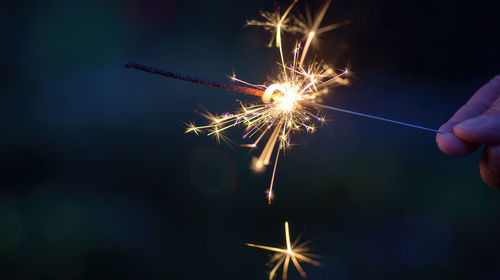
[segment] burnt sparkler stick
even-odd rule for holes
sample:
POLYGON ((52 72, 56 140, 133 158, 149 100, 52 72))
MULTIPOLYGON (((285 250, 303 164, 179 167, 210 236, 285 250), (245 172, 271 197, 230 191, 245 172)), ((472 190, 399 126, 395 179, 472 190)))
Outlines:
MULTIPOLYGON (((124 67, 140 70, 147 72, 185 81, 191 82, 202 85, 225 89, 231 91, 261 97, 264 95, 264 91, 247 87, 222 83, 191 76, 187 75, 170 72, 132 62, 126 62, 124 67)), ((443 134, 451 134, 451 133, 404 122, 398 121, 376 116, 335 107, 307 101, 303 101, 306 105, 349 114, 369 118, 386 122, 400 125, 443 134)))
POLYGON ((126 62, 125 65, 126 68, 131 68, 163 76, 171 78, 190 82, 202 85, 224 89, 235 92, 262 97, 264 93, 264 91, 247 87, 217 82, 187 75, 170 72, 155 68, 147 66, 132 62, 126 62))

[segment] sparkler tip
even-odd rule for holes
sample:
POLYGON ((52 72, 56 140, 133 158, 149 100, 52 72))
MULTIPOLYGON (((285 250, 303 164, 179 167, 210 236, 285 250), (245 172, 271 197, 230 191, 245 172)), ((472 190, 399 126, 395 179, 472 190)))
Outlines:
POLYGON ((275 197, 273 192, 272 191, 268 191, 267 194, 268 201, 268 205, 271 205, 273 200, 274 200, 275 197))
MULTIPOLYGON (((258 174, 260 174, 264 172, 266 168, 266 166, 259 158, 255 157, 252 160, 250 167, 252 171, 253 171, 258 174)), ((255 147, 254 144, 251 144, 250 147, 255 147)))
POLYGON ((199 129, 194 123, 190 122, 191 123, 185 124, 187 126, 185 130, 186 135, 188 133, 194 132, 192 133, 195 133, 197 135, 199 135, 200 130, 199 129))

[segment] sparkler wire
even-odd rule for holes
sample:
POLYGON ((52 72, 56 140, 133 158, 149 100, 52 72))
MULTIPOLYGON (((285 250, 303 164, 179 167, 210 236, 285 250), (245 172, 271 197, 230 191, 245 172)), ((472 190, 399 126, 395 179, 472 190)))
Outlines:
MULTIPOLYGON (((160 69, 132 62, 126 62, 125 67, 139 70, 167 77, 181 80, 191 82, 202 85, 224 89, 235 92, 261 97, 264 95, 264 91, 247 87, 217 82, 187 75, 170 72, 160 69)), ((315 107, 349 114, 386 122, 400 125, 443 134, 451 134, 451 133, 404 122, 398 121, 376 116, 335 107, 307 101, 301 101, 301 103, 315 107)))
POLYGON ((400 125, 429 131, 437 133, 446 134, 451 134, 450 132, 442 131, 417 125, 411 124, 404 122, 389 119, 372 115, 362 113, 330 106, 325 105, 312 102, 303 102, 305 103, 315 107, 321 108, 334 111, 350 114, 354 115, 368 118, 382 121, 400 125))

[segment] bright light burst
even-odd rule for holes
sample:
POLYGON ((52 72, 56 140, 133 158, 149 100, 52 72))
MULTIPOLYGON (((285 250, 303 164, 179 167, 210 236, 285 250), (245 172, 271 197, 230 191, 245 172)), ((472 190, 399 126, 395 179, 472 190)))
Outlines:
POLYGON ((269 279, 272 280, 275 276, 278 269, 283 265, 282 279, 285 280, 287 279, 288 269, 290 260, 303 278, 307 277, 299 262, 304 262, 312 264, 320 267, 321 263, 311 258, 313 257, 317 257, 309 253, 309 249, 306 245, 308 243, 296 244, 300 241, 298 237, 292 244, 290 240, 289 227, 288 222, 285 222, 285 230, 286 248, 280 248, 258 245, 246 243, 247 246, 259 248, 270 251, 275 252, 268 264, 273 267, 270 272, 269 279))
POLYGON ((201 114, 210 122, 203 126, 188 125, 186 132, 203 133, 216 137, 217 141, 229 141, 224 132, 228 129, 240 125, 245 127, 243 139, 254 139, 251 143, 242 145, 246 147, 257 148, 261 141, 266 142, 260 156, 252 161, 251 169, 261 173, 271 162, 271 158, 275 153, 274 165, 270 185, 267 195, 269 205, 274 197, 273 188, 278 160, 281 151, 285 152, 291 145, 292 135, 298 132, 314 133, 318 124, 322 124, 325 120, 318 110, 308 104, 317 102, 320 96, 328 92, 332 87, 349 83, 346 77, 348 69, 336 70, 323 62, 315 58, 307 60, 307 57, 311 44, 318 34, 331 30, 339 26, 338 24, 320 28, 320 24, 331 2, 327 0, 313 21, 309 13, 307 13, 309 20, 302 20, 304 16, 292 16, 288 17, 298 0, 295 0, 281 15, 279 8, 275 13, 260 12, 265 21, 250 20, 246 24, 260 26, 273 33, 273 39, 270 44, 275 42, 280 54, 280 66, 281 70, 277 77, 264 85, 252 84, 239 79, 234 75, 230 78, 235 81, 262 91, 261 103, 246 106, 240 102, 241 107, 234 112, 216 116, 207 111, 201 114), (287 63, 283 54, 282 32, 295 32, 299 34, 308 34, 303 47, 296 43, 291 60, 287 63))

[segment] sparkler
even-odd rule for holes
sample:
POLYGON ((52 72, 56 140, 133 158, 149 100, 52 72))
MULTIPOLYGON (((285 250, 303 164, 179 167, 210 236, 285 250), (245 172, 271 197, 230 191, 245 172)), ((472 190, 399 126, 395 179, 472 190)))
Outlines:
POLYGON ((297 244, 299 242, 299 238, 296 239, 292 245, 291 241, 288 222, 285 222, 285 232, 286 248, 281 248, 266 246, 251 244, 247 243, 246 246, 254 247, 270 251, 275 252, 270 261, 269 264, 274 266, 270 272, 269 279, 272 280, 275 276, 278 269, 283 265, 282 279, 285 280, 287 279, 288 269, 290 260, 303 278, 307 278, 307 276, 300 264, 300 262, 304 262, 312 264, 316 266, 321 266, 321 263, 311 258, 316 256, 309 253, 310 248, 306 247, 307 243, 297 244))
POLYGON ((271 158, 275 152, 274 165, 269 188, 267 192, 267 198, 269 205, 274 197, 273 189, 278 160, 281 152, 285 152, 290 147, 292 135, 300 131, 312 133, 316 130, 316 125, 324 123, 325 119, 322 115, 320 109, 331 110, 355 115, 439 133, 448 133, 424 127, 343 109, 325 105, 318 103, 321 96, 325 94, 334 87, 348 84, 349 69, 337 70, 316 59, 307 60, 307 55, 314 40, 320 34, 334 29, 346 23, 345 22, 320 28, 321 22, 332 0, 327 0, 314 20, 307 12, 307 20, 302 16, 294 16, 288 17, 298 0, 294 0, 282 15, 278 9, 275 13, 260 12, 266 21, 248 20, 247 25, 261 26, 274 34, 270 46, 274 42, 280 53, 280 74, 274 79, 264 85, 253 84, 239 79, 233 74, 230 80, 244 85, 227 84, 162 70, 130 62, 125 63, 127 68, 132 68, 164 76, 260 97, 262 102, 251 105, 245 105, 240 101, 241 108, 234 112, 216 116, 208 112, 201 114, 210 121, 207 125, 199 126, 189 123, 185 133, 192 132, 196 134, 203 133, 216 137, 218 141, 226 139, 223 133, 228 129, 239 125, 246 126, 242 139, 255 139, 252 143, 241 146, 252 148, 257 148, 259 143, 265 139, 266 143, 260 155, 252 161, 251 168, 257 172, 262 172, 271 162, 271 158), (282 38, 282 32, 295 32, 306 37, 304 47, 297 43, 293 51, 293 58, 290 63, 286 63, 283 53, 282 38))

